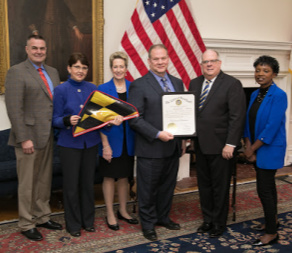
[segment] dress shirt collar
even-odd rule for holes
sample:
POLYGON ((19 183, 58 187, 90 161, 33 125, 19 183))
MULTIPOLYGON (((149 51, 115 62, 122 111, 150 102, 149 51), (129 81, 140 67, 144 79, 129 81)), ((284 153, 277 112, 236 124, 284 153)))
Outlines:
POLYGON ((41 71, 45 71, 45 69, 42 63, 41 66, 39 66, 35 65, 29 58, 29 60, 36 70, 38 70, 40 68, 43 70, 41 71))
POLYGON ((163 84, 161 80, 163 78, 165 78, 169 87, 172 92, 176 92, 175 91, 174 87, 167 73, 165 73, 163 77, 159 76, 153 72, 154 71, 149 70, 151 73, 155 78, 161 87, 163 91, 164 89, 164 88, 163 84))
POLYGON ((218 76, 214 77, 213 79, 209 80, 205 78, 204 77, 204 81, 202 87, 202 91, 204 89, 206 85, 206 81, 210 81, 209 86, 210 87, 209 90, 213 87, 212 86, 214 83, 217 77, 218 76))

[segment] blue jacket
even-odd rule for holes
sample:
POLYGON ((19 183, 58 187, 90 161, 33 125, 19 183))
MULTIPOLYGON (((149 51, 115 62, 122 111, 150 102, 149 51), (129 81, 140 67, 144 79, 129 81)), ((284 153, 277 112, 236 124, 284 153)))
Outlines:
POLYGON ((85 81, 77 82, 69 78, 67 81, 61 84, 54 89, 53 107, 53 127, 59 128, 60 131, 57 144, 61 146, 71 148, 82 149, 86 146, 88 148, 92 147, 100 143, 100 136, 99 131, 96 130, 79 136, 74 138, 72 132, 72 127, 66 127, 63 122, 63 117, 70 115, 77 115, 86 101, 91 92, 97 90, 97 87, 93 84, 85 81))
MULTIPOLYGON (((122 153, 123 148, 124 134, 124 127, 122 123, 120 126, 112 126, 110 130, 104 131, 106 130, 101 129, 101 132, 106 135, 107 135, 109 143, 112 149, 113 155, 111 156, 116 157, 120 157, 122 153)), ((135 136, 134 132, 129 126, 128 121, 125 122, 126 128, 126 139, 127 149, 128 155, 133 156, 134 156, 134 146, 135 136)), ((113 79, 112 78, 109 82, 102 84, 98 86, 98 90, 108 94, 116 98, 118 98, 118 94, 115 87, 113 79)), ((127 79, 126 81, 127 99, 128 97, 128 92, 130 84, 130 83, 127 79)), ((99 152, 101 156, 102 154, 102 150, 101 146, 99 152)))
MULTIPOLYGON (((255 127, 255 139, 258 139, 265 143, 256 152, 257 159, 256 160, 257 167, 264 169, 277 169, 282 168, 284 164, 284 160, 286 149, 286 139, 285 120, 286 122, 285 112, 287 108, 287 96, 285 92, 278 87, 273 83, 258 110, 256 118, 255 127)), ((251 106, 254 102, 259 92, 259 89, 252 93, 250 101, 248 108, 245 126, 244 137, 248 137, 251 141, 251 136, 249 126, 249 117, 248 117, 251 106)))

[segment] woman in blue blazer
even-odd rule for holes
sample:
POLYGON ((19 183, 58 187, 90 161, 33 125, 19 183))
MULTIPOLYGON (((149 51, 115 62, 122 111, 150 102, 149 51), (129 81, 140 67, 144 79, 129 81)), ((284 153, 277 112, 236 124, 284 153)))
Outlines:
MULTIPOLYGON (((70 75, 69 79, 55 88, 54 93, 53 106, 53 126, 59 129, 58 144, 60 147, 60 157, 63 175, 63 192, 66 228, 72 236, 77 237, 81 236, 81 228, 88 232, 95 232, 94 221, 95 208, 94 197, 94 179, 96 164, 96 157, 98 153, 98 145, 101 140, 99 131, 92 131, 74 138, 72 132, 72 127, 77 124, 80 118, 78 114, 90 94, 98 89, 95 85, 84 80, 88 72, 89 62, 83 53, 73 53, 69 59, 67 69, 70 75)), ((110 123, 119 125, 123 120, 121 116, 118 116, 110 123)))
MULTIPOLYGON (((117 181, 117 188, 119 200, 119 209, 117 213, 118 219, 124 220, 131 224, 138 224, 138 220, 130 216, 126 208, 128 192, 128 178, 133 177, 134 157, 134 132, 129 126, 126 120, 121 126, 114 126, 108 131, 101 130, 101 136, 102 144, 100 147, 100 169, 101 173, 104 177, 103 182, 103 191, 107 212, 106 222, 109 228, 113 230, 118 230, 119 226, 116 220, 113 208, 115 185, 115 181, 117 181)), ((127 101, 130 83, 125 77, 127 70, 128 59, 126 54, 122 52, 115 52, 110 57, 110 66, 114 77, 108 82, 98 86, 98 90, 125 101, 127 101)))
POLYGON ((276 85, 273 80, 277 75, 279 71, 279 64, 275 58, 268 56, 261 56, 254 62, 255 72, 255 79, 261 88, 253 92, 251 96, 247 114, 244 134, 246 147, 245 154, 247 159, 251 162, 255 162, 257 185, 257 191, 263 207, 265 219, 265 224, 253 225, 252 228, 258 231, 265 231, 265 234, 258 239, 252 244, 255 246, 262 246, 274 243, 278 240, 277 228, 279 224, 277 220, 277 193, 275 181, 275 176, 277 169, 283 168, 286 148, 285 112, 287 107, 287 94, 276 85))

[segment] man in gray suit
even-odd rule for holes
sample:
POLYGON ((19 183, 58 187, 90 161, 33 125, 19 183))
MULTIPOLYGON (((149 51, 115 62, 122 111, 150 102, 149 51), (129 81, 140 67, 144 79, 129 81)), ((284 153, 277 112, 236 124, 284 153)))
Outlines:
POLYGON ((150 46, 148 60, 150 71, 142 77, 136 80, 130 85, 129 94, 129 102, 138 109, 140 116, 129 121, 130 125, 136 132, 136 137, 135 154, 137 157, 137 187, 139 206, 139 213, 144 237, 152 241, 157 240, 157 235, 155 231, 155 225, 160 225, 172 230, 176 230, 180 229, 180 225, 172 221, 169 217, 174 189, 176 184, 176 180, 179 162, 179 158, 182 152, 182 142, 170 133, 162 129, 162 92, 180 92, 185 91, 181 80, 166 73, 169 61, 169 55, 166 47, 160 44, 150 46))
POLYGON ((60 83, 59 76, 57 70, 44 64, 47 50, 45 41, 41 36, 33 35, 28 38, 25 49, 28 57, 27 60, 10 68, 7 73, 5 83, 6 92, 5 96, 6 106, 9 118, 11 122, 11 130, 8 144, 15 147, 15 151, 17 160, 18 192, 19 226, 23 235, 31 240, 37 241, 44 239, 36 227, 61 230, 62 226, 49 218, 51 212, 49 204, 51 188, 52 172, 53 142, 53 135, 51 123, 53 107, 52 97, 53 93, 53 88, 60 83))
POLYGON ((213 50, 208 50, 203 53, 201 63, 203 74, 190 82, 189 90, 195 92, 196 100, 196 124, 197 138, 195 138, 196 164, 197 175, 201 206, 204 221, 197 231, 199 233, 209 232, 210 237, 220 237, 225 230, 229 206, 229 192, 231 175, 235 162, 235 151, 242 135, 244 123, 246 106, 245 105, 245 95, 240 81, 228 75, 221 71, 221 61, 217 52, 213 50))

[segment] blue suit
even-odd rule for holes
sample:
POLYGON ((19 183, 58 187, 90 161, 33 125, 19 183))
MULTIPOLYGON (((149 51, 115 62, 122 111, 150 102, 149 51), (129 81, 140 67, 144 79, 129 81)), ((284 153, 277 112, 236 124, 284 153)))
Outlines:
MULTIPOLYGON (((113 154, 111 155, 115 158, 116 157, 120 157, 122 153, 123 149, 124 133, 124 127, 122 123, 120 126, 113 126, 108 130, 101 130, 101 132, 107 136, 110 145, 112 149, 113 154)), ((126 130, 126 136, 127 151, 129 156, 134 156, 134 140, 135 136, 134 132, 129 126, 128 121, 125 122, 126 130)), ((117 93, 113 79, 112 78, 109 82, 102 84, 98 86, 98 90, 108 94, 116 98, 119 98, 118 93, 117 93)), ((127 79, 126 82, 127 98, 128 94, 130 83, 127 79)), ((102 151, 100 148, 99 153, 102 157, 102 151)))
MULTIPOLYGON (((287 106, 287 97, 286 93, 274 84, 270 88, 267 94, 259 108, 257 112, 255 127, 255 134, 254 132, 255 140, 259 139, 265 144, 259 148, 256 153, 257 158, 256 163, 257 167, 263 169, 278 169, 283 167, 286 148, 286 137, 285 122, 286 120, 285 113, 287 106)), ((245 126, 244 137, 248 137, 252 143, 250 130, 249 127, 249 116, 250 109, 256 98, 259 92, 259 89, 252 93, 248 109, 247 114, 245 126)))

